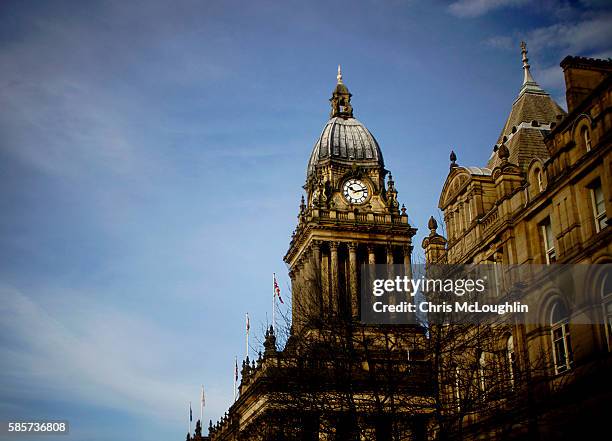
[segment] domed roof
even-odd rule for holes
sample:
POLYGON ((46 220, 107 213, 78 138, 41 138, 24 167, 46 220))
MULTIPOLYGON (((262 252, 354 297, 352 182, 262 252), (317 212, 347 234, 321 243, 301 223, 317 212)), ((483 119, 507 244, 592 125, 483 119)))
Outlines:
POLYGON ((354 163, 361 165, 371 165, 384 167, 384 163, 382 153, 378 144, 374 137, 370 132, 361 122, 354 118, 332 117, 325 126, 313 149, 309 162, 306 176, 310 176, 315 170, 318 163, 329 159, 338 160, 339 162, 354 163))
POLYGON ((385 167, 381 151, 377 142, 371 133, 362 123, 353 117, 353 110, 350 100, 352 95, 342 80, 341 66, 338 66, 337 84, 330 100, 332 110, 330 119, 325 126, 313 149, 309 162, 307 172, 307 178, 311 176, 319 163, 329 160, 360 165, 385 167))

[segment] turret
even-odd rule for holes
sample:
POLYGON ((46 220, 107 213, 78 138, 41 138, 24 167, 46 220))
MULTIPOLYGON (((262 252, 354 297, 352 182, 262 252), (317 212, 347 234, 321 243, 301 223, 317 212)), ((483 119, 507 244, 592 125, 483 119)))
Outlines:
POLYGON ((428 227, 431 233, 422 241, 422 247, 425 251, 426 259, 427 264, 439 264, 444 263, 444 258, 446 250, 446 246, 447 242, 445 238, 437 233, 438 224, 434 217, 431 216, 428 223, 428 227))

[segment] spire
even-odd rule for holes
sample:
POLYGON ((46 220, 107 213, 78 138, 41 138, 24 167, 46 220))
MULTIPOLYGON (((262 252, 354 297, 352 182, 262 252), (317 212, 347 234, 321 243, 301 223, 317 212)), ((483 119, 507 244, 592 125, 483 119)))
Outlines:
POLYGON ((530 72, 530 65, 528 64, 527 51, 526 43, 523 40, 520 45, 521 46, 522 60, 523 64, 524 74, 523 86, 528 83, 535 83, 535 82, 530 72))
POLYGON ((353 117, 353 110, 350 101, 352 95, 346 86, 343 82, 342 74, 340 65, 338 65, 337 84, 330 100, 332 109, 330 116, 332 117, 340 117, 346 119, 353 117))
POLYGON ((523 40, 520 45, 521 49, 523 67, 524 73, 524 77, 522 85, 519 96, 528 91, 533 92, 545 93, 536 82, 531 74, 527 54, 528 52, 526 43, 523 40))

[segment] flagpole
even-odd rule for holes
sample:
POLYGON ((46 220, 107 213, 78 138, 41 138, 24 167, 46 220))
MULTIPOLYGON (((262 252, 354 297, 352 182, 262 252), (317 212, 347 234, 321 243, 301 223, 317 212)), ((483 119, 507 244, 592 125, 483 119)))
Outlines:
POLYGON ((245 358, 248 358, 249 352, 249 339, 250 325, 248 311, 246 314, 246 343, 245 358))
POLYGON ((200 420, 201 426, 203 423, 203 411, 205 403, 204 392, 204 388, 202 384, 201 386, 201 411, 200 420))
POLYGON ((276 295, 275 286, 274 284, 276 280, 275 277, 275 273, 273 273, 273 293, 272 312, 272 328, 275 333, 276 324, 275 321, 275 301, 276 295))
POLYGON ((234 402, 236 401, 237 389, 237 355, 235 358, 234 375, 233 374, 234 380, 234 402))

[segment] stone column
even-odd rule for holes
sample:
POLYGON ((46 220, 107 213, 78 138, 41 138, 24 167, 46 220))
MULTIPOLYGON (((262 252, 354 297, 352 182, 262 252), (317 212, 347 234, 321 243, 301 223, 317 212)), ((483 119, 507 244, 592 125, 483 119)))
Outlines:
POLYGON ((388 244, 386 247, 386 257, 387 265, 393 265, 393 249, 392 245, 388 244))
POLYGON ((297 329, 301 329, 301 325, 304 318, 303 315, 303 290, 304 286, 303 277, 304 271, 302 258, 296 262, 294 268, 295 276, 296 284, 295 282, 296 289, 292 293, 292 322, 297 329))
POLYGON ((312 299, 315 303, 313 311, 316 311, 319 317, 322 315, 323 307, 322 290, 318 288, 322 284, 321 263, 320 241, 314 240, 312 243, 312 259, 311 263, 313 282, 311 288, 313 290, 312 299))
MULTIPOLYGON (((395 272, 395 268, 393 265, 393 247, 389 242, 386 246, 386 255, 387 271, 386 271, 388 279, 394 279, 396 275, 395 272)), ((397 293, 392 293, 394 294, 390 294, 389 298, 393 303, 397 303, 397 293)), ((391 314, 394 316, 396 314, 391 314)))
POLYGON ((339 291, 338 287, 339 279, 338 254, 338 250, 339 242, 329 242, 330 249, 331 261, 330 275, 331 279, 331 309, 333 314, 338 314, 338 299, 339 291))
POLYGON ((297 271, 297 264, 295 264, 289 272, 289 276, 291 281, 292 301, 292 313, 293 321, 297 323, 296 319, 298 314, 297 309, 298 302, 297 301, 298 284, 297 271))
POLYGON ((349 255, 349 268, 350 290, 350 298, 352 314, 353 319, 359 319, 359 294, 358 290, 357 269, 357 243, 348 243, 349 255))
POLYGON ((376 260, 375 247, 374 245, 369 245, 367 247, 368 255, 368 259, 367 276, 369 281, 373 280, 376 275, 376 273, 374 265, 376 264, 376 260))
POLYGON ((329 290, 330 282, 329 254, 322 254, 321 261, 321 275, 322 297, 322 307, 324 316, 330 313, 330 309, 330 288, 329 290))
POLYGON ((412 246, 409 245, 405 245, 402 250, 403 252, 403 260, 405 268, 405 273, 407 277, 412 278, 411 256, 412 246))
POLYGON ((313 276, 312 253, 312 249, 306 248, 303 253, 301 262, 301 283, 302 287, 301 302, 301 308, 303 316, 303 321, 308 322, 313 319, 312 315, 314 314, 313 306, 313 298, 314 294, 313 287, 313 276))
POLYGON ((367 249, 368 251, 368 264, 373 265, 376 263, 375 253, 375 249, 373 245, 368 245, 367 249))

